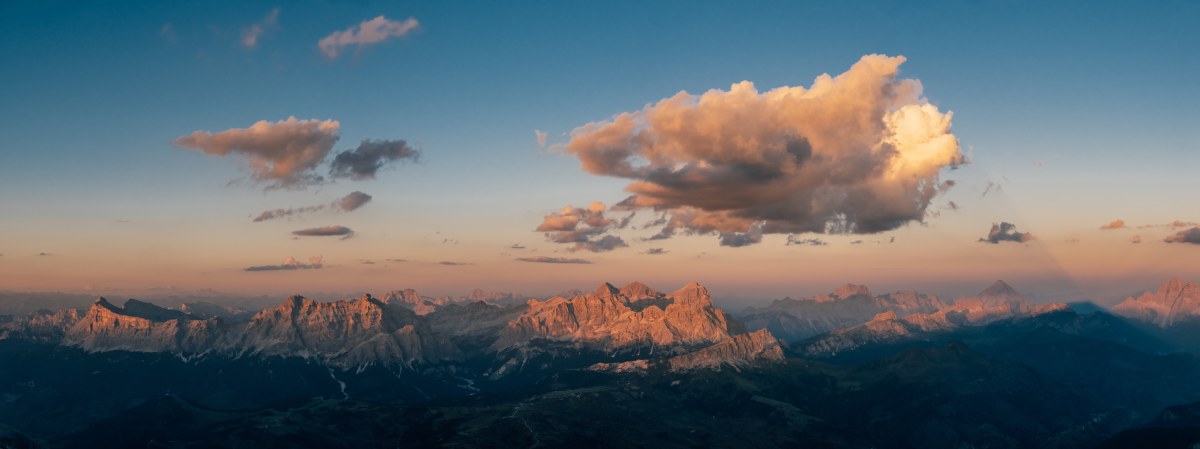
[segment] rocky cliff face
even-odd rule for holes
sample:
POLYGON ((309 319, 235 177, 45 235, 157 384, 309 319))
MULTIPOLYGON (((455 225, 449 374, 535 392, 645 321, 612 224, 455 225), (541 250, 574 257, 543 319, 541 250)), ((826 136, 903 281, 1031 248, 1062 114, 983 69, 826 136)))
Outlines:
POLYGON ((88 310, 85 316, 68 329, 63 339, 65 345, 78 347, 91 351, 124 350, 144 352, 162 352, 199 353, 211 350, 220 346, 220 340, 224 333, 220 319, 203 319, 178 311, 170 310, 147 303, 131 299, 126 302, 124 307, 118 307, 100 297, 88 310))
POLYGON ((375 363, 389 365, 411 365, 428 362, 457 360, 462 355, 446 336, 435 332, 411 310, 384 302, 366 295, 356 300, 322 303, 295 296, 274 307, 259 312, 248 323, 234 349, 246 354, 312 357, 337 366, 360 366, 375 363))
POLYGON ((916 292, 898 292, 873 296, 868 288, 860 285, 847 284, 828 294, 806 299, 795 299, 787 298, 779 300, 764 308, 747 308, 738 317, 750 329, 768 329, 773 334, 788 341, 795 341, 825 333, 835 329, 863 324, 876 315, 885 312, 893 312, 900 316, 934 312, 947 306, 937 296, 921 294, 916 292))
POLYGON ((1130 297, 1112 308, 1114 313, 1166 328, 1176 324, 1200 319, 1200 286, 1195 282, 1188 282, 1178 279, 1173 279, 1160 285, 1157 291, 1144 293, 1136 298, 1130 297))
POLYGON ((700 347, 728 338, 732 335, 744 332, 743 326, 729 317, 720 309, 713 306, 708 291, 702 286, 693 282, 673 293, 664 295, 646 287, 632 284, 625 289, 618 289, 607 283, 600 286, 596 291, 571 298, 555 297, 545 301, 530 300, 526 311, 506 325, 493 347, 499 349, 522 345, 534 339, 550 340, 604 350, 616 350, 634 348, 655 348, 700 347))

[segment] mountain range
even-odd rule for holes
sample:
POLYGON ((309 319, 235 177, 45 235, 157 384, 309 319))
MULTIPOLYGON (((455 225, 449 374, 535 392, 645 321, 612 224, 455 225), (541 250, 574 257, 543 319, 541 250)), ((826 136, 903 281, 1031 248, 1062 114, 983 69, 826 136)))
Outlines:
POLYGON ((118 306, 100 297, 84 311, 68 308, 0 318, 0 447, 311 447, 478 446, 833 447, 1128 447, 1133 434, 1188 439, 1191 421, 1170 421, 1166 413, 1200 401, 1200 360, 1189 346, 1200 309, 1195 283, 1174 280, 1109 310, 1080 311, 1065 304, 1034 304, 1002 280, 976 294, 948 301, 915 291, 874 295, 866 286, 847 284, 826 295, 797 300, 787 298, 731 315, 714 304, 708 289, 694 282, 666 294, 637 281, 619 288, 611 284, 542 299, 478 291, 469 298, 431 298, 407 289, 326 303, 295 295, 260 311, 200 301, 169 309, 131 298, 118 306))

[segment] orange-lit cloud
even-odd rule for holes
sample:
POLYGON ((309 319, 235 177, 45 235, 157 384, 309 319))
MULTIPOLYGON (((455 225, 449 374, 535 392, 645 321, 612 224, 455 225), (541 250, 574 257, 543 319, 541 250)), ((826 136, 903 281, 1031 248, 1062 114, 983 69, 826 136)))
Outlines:
POLYGON ((336 59, 346 47, 353 46, 361 47, 382 42, 393 37, 403 37, 417 29, 420 24, 413 16, 401 22, 391 21, 382 15, 341 31, 335 32, 321 39, 318 43, 318 47, 325 56, 331 59, 336 59))
POLYGON ((234 128, 219 132, 198 131, 176 138, 172 143, 183 148, 197 150, 209 155, 222 156, 233 154, 245 157, 253 180, 268 183, 268 188, 301 188, 321 181, 322 177, 312 172, 321 163, 337 141, 340 124, 335 120, 297 120, 294 116, 287 119, 276 122, 260 121, 247 128, 234 128))
POLYGON ((542 223, 534 231, 545 232, 548 239, 556 243, 571 244, 570 251, 577 251, 584 250, 594 252, 602 252, 628 246, 622 238, 614 235, 603 235, 612 228, 622 228, 628 225, 630 216, 618 221, 605 216, 606 206, 599 202, 591 202, 587 208, 575 208, 569 205, 556 213, 545 215, 542 223))
POLYGON ((593 174, 626 178, 632 196, 618 206, 629 209, 651 208, 672 213, 670 221, 654 238, 667 238, 677 230, 693 233, 723 232, 721 243, 732 247, 757 242, 756 233, 838 232, 875 233, 925 219, 927 205, 943 186, 939 181, 940 169, 964 162, 957 140, 950 132, 951 113, 943 113, 923 98, 920 81, 896 78, 903 57, 867 55, 838 77, 822 75, 809 87, 783 87, 760 93, 750 81, 734 84, 728 91, 711 90, 699 96, 682 92, 637 111, 619 114, 608 121, 589 123, 572 130, 570 141, 555 148, 580 159, 582 169, 593 174))
POLYGON ((1118 219, 1111 222, 1100 227, 1101 230, 1110 230, 1126 228, 1126 224, 1122 219, 1118 219))

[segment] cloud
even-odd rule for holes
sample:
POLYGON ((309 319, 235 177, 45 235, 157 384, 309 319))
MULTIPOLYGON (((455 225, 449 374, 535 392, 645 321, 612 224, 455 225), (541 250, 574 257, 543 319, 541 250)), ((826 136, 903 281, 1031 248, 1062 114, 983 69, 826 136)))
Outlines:
POLYGON ((267 188, 301 188, 321 182, 323 178, 312 171, 321 163, 337 141, 340 125, 337 120, 297 120, 294 116, 287 119, 276 122, 260 121, 247 128, 234 128, 219 132, 198 131, 176 138, 172 144, 183 148, 197 150, 209 155, 223 157, 231 154, 244 157, 254 181, 268 183, 267 188))
POLYGON ((825 246, 829 244, 822 240, 816 238, 808 239, 802 239, 796 235, 788 235, 786 245, 791 246, 796 245, 819 246, 825 246))
POLYGON ((587 208, 576 208, 570 205, 565 207, 558 212, 545 215, 542 223, 534 230, 538 232, 544 232, 548 240, 557 243, 574 245, 569 250, 574 251, 584 250, 594 252, 603 252, 628 246, 624 240, 616 235, 603 235, 614 228, 621 229, 629 224, 628 217, 619 221, 611 219, 605 215, 606 207, 602 202, 591 202, 587 208))
MULTIPOLYGON (((316 205, 316 206, 282 209, 283 208, 264 211, 254 218, 252 222, 260 222, 285 217, 307 213, 320 211, 326 208, 326 205, 316 205)), ((359 191, 355 191, 347 195, 332 202, 329 206, 331 209, 347 212, 355 210, 361 207, 372 199, 372 196, 359 191)))
POLYGON ((266 32, 276 28, 278 16, 280 12, 280 8, 276 7, 269 12, 262 20, 243 29, 241 35, 241 44, 247 48, 256 48, 259 38, 263 36, 266 32))
POLYGON ((442 261, 438 263, 439 265, 450 266, 460 266, 471 265, 470 263, 466 263, 449 261, 442 261))
POLYGON ((759 225, 762 233, 875 233, 895 229, 913 221, 924 221, 930 200, 948 186, 939 182, 940 170, 964 163, 956 137, 950 132, 952 113, 944 113, 923 98, 920 81, 896 77, 904 58, 868 54, 839 76, 819 75, 810 88, 785 86, 761 93, 748 81, 698 95, 682 92, 636 111, 621 113, 605 121, 589 123, 572 130, 568 143, 553 146, 556 150, 577 157, 586 173, 630 179, 626 189, 634 194, 620 206, 671 212, 672 220, 653 239, 666 238, 680 230, 689 233, 721 233, 722 245, 740 244, 751 239, 750 230, 759 225))
POLYGON ((525 246, 518 243, 515 243, 510 246, 510 249, 526 249, 526 247, 525 246))
POLYGON ((317 206, 303 207, 299 208, 277 209, 264 211, 254 218, 252 222, 260 222, 289 216, 318 211, 324 209, 325 205, 321 205, 317 206))
POLYGON ((548 136, 545 132, 535 129, 534 132, 537 144, 541 148, 545 148, 547 141, 548 136))
POLYGON ((759 243, 762 241, 763 234, 761 225, 755 225, 750 228, 749 232, 745 232, 723 231, 719 233, 719 245, 730 247, 741 247, 759 243))
POLYGON ((298 236, 345 236, 342 238, 348 238, 354 234, 353 230, 347 227, 335 225, 333 226, 328 226, 311 228, 294 231, 291 233, 298 236))
POLYGON ((168 43, 175 44, 178 40, 178 35, 176 30, 172 23, 166 21, 160 29, 160 34, 168 43))
POLYGON ((1111 222, 1100 227, 1101 230, 1110 230, 1126 228, 1126 224, 1122 219, 1112 220, 1111 222))
POLYGON ((654 248, 650 248, 643 252, 643 254, 652 255, 661 255, 670 252, 663 248, 655 247, 654 248))
POLYGON ((1142 242, 1142 238, 1141 235, 1134 235, 1130 240, 1131 243, 1137 244, 1142 242))
POLYGON ((252 266, 243 269, 243 271, 251 272, 262 271, 290 270, 313 269, 319 269, 323 267, 323 256, 318 256, 310 257, 307 263, 301 263, 289 256, 279 265, 252 266))
POLYGON ((1034 239, 1033 235, 1029 233, 1016 232, 1016 225, 1006 222, 1002 222, 998 224, 993 223, 987 237, 978 239, 979 242, 984 242, 993 244, 997 244, 1003 242, 1026 242, 1034 239))
POLYGON ((1200 244, 1200 227, 1193 227, 1189 229, 1179 231, 1165 238, 1163 242, 1172 243, 1181 243, 1200 244))
POLYGON ((525 262, 540 263, 565 264, 593 264, 589 260, 577 258, 566 258, 554 257, 539 256, 535 257, 521 257, 514 260, 525 262))
POLYGON ((384 259, 387 261, 392 262, 407 262, 407 260, 405 259, 393 258, 384 259))
POLYGON ((341 31, 335 32, 319 40, 318 47, 323 54, 330 59, 337 59, 345 47, 354 46, 361 47, 382 42, 393 37, 403 37, 418 29, 420 24, 415 18, 411 17, 401 22, 392 21, 382 15, 341 31))
POLYGON ((334 178, 350 178, 355 180, 374 179, 378 170, 393 162, 407 160, 415 161, 419 159, 420 151, 413 148, 403 140, 368 140, 362 141, 356 149, 341 152, 336 155, 330 166, 330 175, 334 178))
POLYGON ((1164 224, 1153 224, 1141 225, 1137 227, 1138 229, 1153 228, 1177 228, 1198 226, 1199 224, 1195 222, 1186 221, 1178 220, 1173 220, 1172 222, 1164 224))
POLYGON ((333 203, 333 207, 347 212, 355 210, 361 207, 372 200, 373 196, 359 191, 355 191, 337 200, 333 203))
POLYGON ((38 253, 38 256, 53 256, 53 254, 45 252, 42 252, 38 253))

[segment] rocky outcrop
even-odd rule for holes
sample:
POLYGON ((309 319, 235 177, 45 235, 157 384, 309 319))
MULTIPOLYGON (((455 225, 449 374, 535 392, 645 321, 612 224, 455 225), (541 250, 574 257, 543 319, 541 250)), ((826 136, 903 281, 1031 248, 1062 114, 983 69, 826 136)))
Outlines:
POLYGON ((1116 314, 1166 328, 1180 323, 1200 320, 1200 286, 1195 282, 1188 282, 1178 279, 1173 279, 1160 285, 1157 291, 1146 292, 1135 298, 1131 296, 1111 309, 1116 314))
POLYGON ((462 355, 446 336, 436 333, 412 311, 365 295, 357 300, 326 302, 316 302, 297 295, 274 307, 258 312, 247 325, 234 349, 243 354, 310 357, 335 365, 346 367, 373 364, 410 366, 427 362, 458 360, 462 355))
POLYGON ((767 307, 746 309, 737 316, 750 329, 768 329, 773 334, 788 341, 795 341, 825 333, 835 329, 858 325, 868 321, 878 313, 893 312, 902 317, 914 314, 935 312, 947 306, 937 296, 921 294, 916 292, 898 292, 874 296, 866 286, 847 284, 826 295, 803 299, 787 298, 775 301, 767 307))
POLYGON ((432 313, 442 306, 450 302, 450 298, 434 298, 422 296, 412 289, 406 289, 388 292, 382 299, 383 303, 398 305, 412 311, 418 315, 426 315, 432 313))
POLYGON ((220 319, 203 319, 179 311, 171 310, 133 299, 128 300, 123 307, 118 307, 100 297, 88 310, 85 316, 76 322, 65 334, 63 344, 92 351, 125 350, 143 352, 201 353, 220 346, 220 340, 224 333, 220 319))
POLYGON ((619 373, 645 372, 658 367, 672 372, 681 372, 706 369, 717 370, 727 366, 737 369, 767 362, 783 360, 784 355, 781 343, 768 331, 764 329, 753 332, 736 335, 706 347, 691 352, 654 359, 643 359, 614 363, 598 363, 591 366, 589 370, 619 373))
POLYGON ((632 284, 623 290, 606 283, 593 292, 569 298, 555 297, 544 301, 530 300, 526 311, 506 325, 493 347, 498 350, 523 345, 532 340, 548 340, 601 350, 617 350, 633 348, 667 349, 689 347, 693 348, 705 346, 744 332, 744 327, 712 304, 708 290, 693 281, 677 291, 666 295, 632 284), (631 298, 626 292, 638 294, 631 298))

